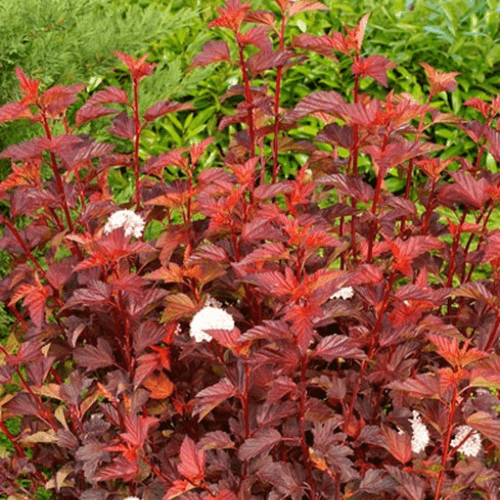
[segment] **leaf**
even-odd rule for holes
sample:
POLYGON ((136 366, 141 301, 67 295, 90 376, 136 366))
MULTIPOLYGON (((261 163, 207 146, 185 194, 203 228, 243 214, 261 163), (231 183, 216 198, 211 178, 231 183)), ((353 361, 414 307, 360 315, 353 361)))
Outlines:
POLYGON ((430 398, 439 399, 439 379, 433 374, 420 374, 403 382, 395 381, 388 384, 387 387, 394 390, 406 392, 412 396, 419 399, 430 398))
POLYGON ((156 103, 149 107, 146 111, 144 117, 147 122, 148 122, 170 113, 183 110, 191 110, 195 109, 193 105, 189 103, 185 103, 171 102, 169 100, 165 100, 156 103))
POLYGON ((152 374, 148 376, 143 380, 142 385, 150 391, 150 399, 156 399, 163 400, 168 398, 172 394, 175 387, 171 380, 169 379, 167 375, 161 372, 157 374, 152 374))
POLYGON ((438 93, 442 91, 455 91, 457 87, 457 83, 454 77, 460 74, 459 72, 453 72, 445 73, 439 72, 429 65, 425 63, 420 63, 423 68, 425 69, 428 76, 428 80, 431 86, 430 91, 430 95, 433 96, 438 93))
POLYGON ((54 430, 50 429, 47 431, 39 431, 34 433, 30 435, 24 436, 20 439, 21 442, 26 443, 55 443, 59 441, 59 437, 56 435, 54 430))
POLYGON ((170 500, 191 490, 197 487, 189 481, 185 480, 174 480, 171 487, 168 489, 167 493, 163 496, 162 500, 170 500))
POLYGON ((28 106, 19 102, 14 102, 12 103, 8 103, 0 107, 0 123, 26 118, 31 118, 32 114, 28 106))
POLYGON ((134 414, 127 414, 123 420, 125 426, 126 432, 119 435, 125 442, 138 449, 142 448, 146 441, 150 428, 158 422, 158 419, 148 416, 138 416, 134 414))
POLYGON ((85 367, 87 372, 113 365, 115 361, 113 356, 112 349, 108 342, 102 338, 97 338, 97 346, 89 345, 75 349, 74 353, 74 357, 77 363, 85 367))
POLYGON ((0 158, 11 158, 12 162, 17 162, 23 160, 36 158, 42 156, 43 151, 50 148, 50 141, 44 137, 37 137, 32 140, 9 146, 0 153, 0 158))
POLYGON ((193 411, 193 415, 199 414, 199 422, 216 407, 228 399, 236 395, 237 389, 229 379, 223 377, 219 382, 200 391, 195 397, 196 398, 195 407, 193 411))
POLYGON ((354 61, 351 67, 352 75, 360 75, 364 77, 370 77, 385 87, 388 88, 387 73, 388 70, 397 67, 397 65, 385 57, 380 55, 374 55, 367 58, 360 58, 354 61))
POLYGON ((143 78, 152 74, 153 70, 158 64, 150 64, 145 62, 149 54, 146 54, 137 59, 136 59, 131 56, 118 51, 114 51, 113 54, 124 62, 132 76, 134 80, 139 81, 143 79, 143 78))
POLYGON ((92 440, 81 447, 79 447, 75 454, 76 460, 83 462, 83 469, 86 479, 89 480, 93 478, 94 473, 102 461, 109 461, 110 454, 106 449, 107 444, 92 440))
POLYGON ((21 89, 23 94, 23 98, 21 102, 24 104, 33 104, 37 101, 38 95, 38 91, 40 83, 40 80, 30 79, 24 72, 20 67, 16 67, 15 72, 21 89))
POLYGON ((498 448, 500 448, 500 421, 496 419, 491 415, 483 411, 480 411, 473 414, 467 418, 466 423, 477 430, 483 435, 487 438, 498 448))
POLYGON ((82 125, 90 121, 100 117, 118 113, 118 110, 113 109, 102 106, 91 106, 83 105, 77 112, 75 116, 75 124, 77 127, 82 125))
POLYGON ((305 97, 290 111, 286 114, 285 119, 286 122, 293 122, 307 115, 320 111, 327 112, 327 113, 336 111, 339 105, 344 104, 342 96, 334 91, 315 91, 305 97))
POLYGON ((351 358, 364 359, 366 356, 365 352, 354 345, 349 337, 341 335, 331 335, 321 339, 314 351, 314 356, 322 358, 329 362, 330 362, 338 358, 351 358))
POLYGON ((165 298, 166 306, 163 312, 162 318, 162 322, 176 321, 184 317, 190 316, 198 310, 199 306, 193 302, 189 296, 183 293, 179 293, 174 295, 170 295, 165 298))
POLYGON ((385 427, 383 429, 383 434, 386 441, 388 451, 400 462, 404 464, 408 463, 412 458, 411 440, 410 436, 406 433, 401 434, 389 428, 385 427))
POLYGON ((490 197, 488 193, 489 182, 484 178, 477 180, 470 174, 458 171, 456 172, 450 171, 449 174, 456 182, 452 184, 446 184, 439 193, 438 197, 440 201, 452 205, 458 203, 462 203, 467 206, 479 209, 483 206, 490 197))
POLYGON ((194 484, 198 484, 203 480, 205 473, 205 451, 203 450, 197 451, 196 446, 193 440, 187 436, 185 436, 180 449, 180 464, 178 464, 178 472, 194 484))
POLYGON ((103 90, 98 91, 92 94, 83 107, 90 106, 97 106, 102 104, 113 103, 128 104, 128 97, 127 93, 123 90, 117 87, 113 86, 108 86, 103 90))
POLYGON ((213 431, 211 432, 207 432, 200 440, 198 444, 199 448, 204 450, 221 449, 231 449, 236 447, 228 433, 221 431, 213 431))
POLYGON ((202 51, 194 57, 188 70, 189 71, 197 67, 207 66, 208 65, 215 62, 225 61, 230 62, 231 59, 228 44, 224 41, 208 41, 203 47, 202 51))
POLYGON ((126 459, 122 454, 113 460, 111 464, 103 468, 92 477, 93 481, 106 481, 116 479, 122 479, 126 482, 134 481, 139 473, 139 468, 136 462, 126 459))
POLYGON ((268 454, 274 446, 280 442, 282 438, 280 433, 276 430, 271 428, 264 428, 255 433, 254 437, 248 438, 240 447, 238 454, 239 460, 249 460, 258 456, 262 457, 268 454))
POLYGON ((133 140, 136 134, 135 123, 133 118, 128 116, 126 112, 122 112, 112 119, 112 126, 108 128, 108 131, 116 136, 133 140))
POLYGON ((406 499, 411 500, 424 500, 425 492, 425 482, 417 476, 409 473, 394 466, 385 465, 385 468, 396 481, 399 485, 398 490, 401 495, 406 499))
POLYGON ((288 11, 289 17, 291 17, 296 14, 302 12, 314 10, 329 10, 329 8, 323 4, 317 1, 313 0, 300 0, 292 2, 290 6, 288 11))

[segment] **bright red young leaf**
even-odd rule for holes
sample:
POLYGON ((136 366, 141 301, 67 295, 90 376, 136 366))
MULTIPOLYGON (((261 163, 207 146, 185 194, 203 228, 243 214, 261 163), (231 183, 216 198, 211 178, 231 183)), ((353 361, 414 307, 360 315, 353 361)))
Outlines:
POLYGON ((440 92, 445 91, 453 92, 457 87, 457 83, 455 77, 461 73, 457 72, 453 72, 445 73, 439 72, 435 69, 429 65, 425 63, 420 63, 421 65, 426 71, 430 85, 430 95, 433 96, 440 92))
POLYGON ((18 81, 20 85, 23 96, 23 99, 19 102, 24 105, 28 105, 36 103, 38 100, 38 91, 40 83, 40 80, 30 79, 24 72, 21 68, 17 67, 16 66, 15 70, 18 81))
POLYGON ((156 63, 152 64, 145 62, 149 54, 146 54, 137 59, 131 56, 118 51, 114 51, 113 54, 120 59, 126 65, 134 80, 138 82, 147 76, 150 76, 157 65, 156 63))
POLYGON ((237 33, 240 31, 240 27, 246 14, 251 8, 250 3, 241 4, 240 0, 227 0, 224 8, 217 8, 217 12, 221 15, 209 24, 209 27, 225 27, 237 33))
POLYGON ((193 484, 199 484, 204 479, 205 473, 205 451, 203 450, 198 451, 193 440, 186 435, 180 449, 180 464, 178 464, 178 472, 181 474, 193 484))
POLYGON ((158 421, 157 418, 146 416, 138 416, 132 413, 126 415, 123 421, 126 429, 126 433, 121 433, 120 436, 126 443, 137 449, 141 449, 144 445, 147 439, 149 431, 158 421))
POLYGON ((327 6, 315 0, 297 0, 299 1, 294 1, 290 3, 288 11, 289 18, 296 14, 302 12, 314 10, 330 10, 327 6))
POLYGON ((0 107, 0 123, 2 123, 14 120, 26 118, 30 118, 33 116, 29 108, 29 106, 20 102, 16 102, 12 103, 8 103, 0 107))
POLYGON ((383 56, 379 55, 374 55, 367 58, 361 58, 353 62, 351 69, 353 75, 360 75, 363 77, 370 77, 382 85, 387 88, 388 84, 387 77, 387 70, 397 67, 397 65, 383 56))
POLYGON ((482 114, 484 118, 488 119, 490 115, 492 110, 492 106, 481 99, 477 97, 473 97, 473 98, 466 100, 463 104, 463 105, 472 107, 474 108, 482 114))

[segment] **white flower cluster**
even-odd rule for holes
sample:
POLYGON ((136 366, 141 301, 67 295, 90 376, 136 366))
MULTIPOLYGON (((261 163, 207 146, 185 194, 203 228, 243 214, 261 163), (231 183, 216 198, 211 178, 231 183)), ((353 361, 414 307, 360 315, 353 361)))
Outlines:
POLYGON ((142 236, 145 224, 144 220, 141 216, 130 210, 121 210, 112 214, 109 218, 104 227, 104 234, 108 234, 119 227, 123 227, 125 231, 125 236, 129 236, 132 235, 139 239, 142 236))
POLYGON ((427 427, 422 423, 420 414, 417 411, 413 410, 413 417, 410 421, 413 433, 411 440, 411 448, 414 453, 419 453, 424 450, 429 443, 430 439, 429 433, 427 427))
POLYGON ((222 303, 210 295, 208 293, 205 300, 205 307, 211 307, 218 308, 222 308, 222 303))
POLYGON ((354 295, 354 291, 352 287, 348 286, 349 287, 344 287, 340 289, 336 292, 330 296, 330 299, 342 299, 344 300, 352 298, 354 295))
POLYGON ((136 497, 128 497, 123 500, 141 500, 140 498, 136 497))
POLYGON ((469 432, 473 431, 472 433, 462 445, 458 448, 458 452, 462 453, 467 456, 472 457, 476 457, 482 449, 482 443, 480 434, 467 425, 462 425, 457 428, 456 433, 454 439, 450 442, 450 446, 454 447, 458 446, 469 433, 469 432))
POLYGON ((196 340, 196 342, 211 341, 212 337, 205 330, 234 330, 235 324, 231 315, 222 309, 209 306, 200 310, 192 319, 190 326, 190 336, 196 340))

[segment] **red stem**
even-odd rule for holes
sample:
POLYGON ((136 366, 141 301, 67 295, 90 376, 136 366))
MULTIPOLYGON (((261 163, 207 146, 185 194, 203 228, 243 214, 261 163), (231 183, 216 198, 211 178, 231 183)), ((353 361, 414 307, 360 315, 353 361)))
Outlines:
POLYGON ((135 193, 136 209, 139 212, 141 208, 140 193, 139 170, 139 158, 140 136, 141 128, 139 116, 138 95, 138 82, 137 78, 133 78, 133 91, 134 103, 133 107, 134 119, 135 134, 134 139, 134 171, 136 191, 135 193))
POLYGON ((244 56, 243 49, 242 45, 238 42, 239 57, 241 69, 245 87, 245 96, 247 104, 248 110, 247 118, 248 118, 249 135, 251 144, 251 156, 253 157, 255 154, 255 134, 253 118, 253 101, 250 82, 248 76, 244 56))

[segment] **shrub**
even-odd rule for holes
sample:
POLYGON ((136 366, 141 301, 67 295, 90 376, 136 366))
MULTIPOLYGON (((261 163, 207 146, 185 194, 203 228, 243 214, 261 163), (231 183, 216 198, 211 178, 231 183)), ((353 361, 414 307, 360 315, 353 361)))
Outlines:
POLYGON ((13 172, 0 185, 0 195, 10 206, 0 244, 11 256, 10 269, 0 287, 0 296, 17 320, 2 348, 0 427, 6 439, 0 470, 3 495, 32 496, 46 489, 59 498, 102 499, 135 496, 145 499, 199 498, 386 499, 495 498, 498 490, 498 450, 500 446, 498 329, 500 325, 499 280, 500 234, 493 223, 498 212, 500 177, 485 164, 486 153, 500 159, 500 139, 496 128, 500 99, 466 101, 478 116, 469 122, 431 106, 436 95, 456 89, 455 75, 424 65, 429 84, 423 101, 390 91, 382 100, 360 92, 360 82, 369 78, 386 88, 393 63, 381 55, 361 56, 368 14, 354 27, 320 36, 301 34, 285 45, 287 21, 299 12, 325 9, 320 2, 277 0, 278 15, 229 0, 209 26, 223 30, 225 40, 210 40, 191 63, 191 69, 222 62, 239 67, 242 79, 221 97, 235 106, 233 113, 222 117, 218 128, 231 127, 231 140, 218 167, 203 168, 207 152, 217 148, 213 138, 143 159, 140 137, 155 120, 191 111, 192 104, 161 100, 140 113, 139 87, 154 72, 154 64, 117 51, 133 82, 131 95, 114 85, 95 92, 81 108, 73 110, 82 85, 58 86, 39 92, 39 82, 17 69, 23 99, 0 107, 0 122, 31 119, 44 135, 4 150, 0 156, 12 160, 13 172), (339 53, 349 58, 354 82, 348 101, 335 91, 313 91, 285 110, 279 92, 290 68, 303 62, 311 51, 335 61, 339 53), (462 156, 448 157, 430 138, 435 127, 445 122, 477 145, 474 162, 462 156), (86 123, 112 116, 108 132, 130 147, 126 153, 79 132, 86 123), (132 174, 132 192, 113 198, 108 180, 116 168, 132 174), (325 124, 311 141, 301 137, 310 119, 325 124), (399 172, 405 184, 396 192, 384 181, 390 172, 399 172), (285 180, 280 168, 291 158, 297 158, 296 175, 285 180))

